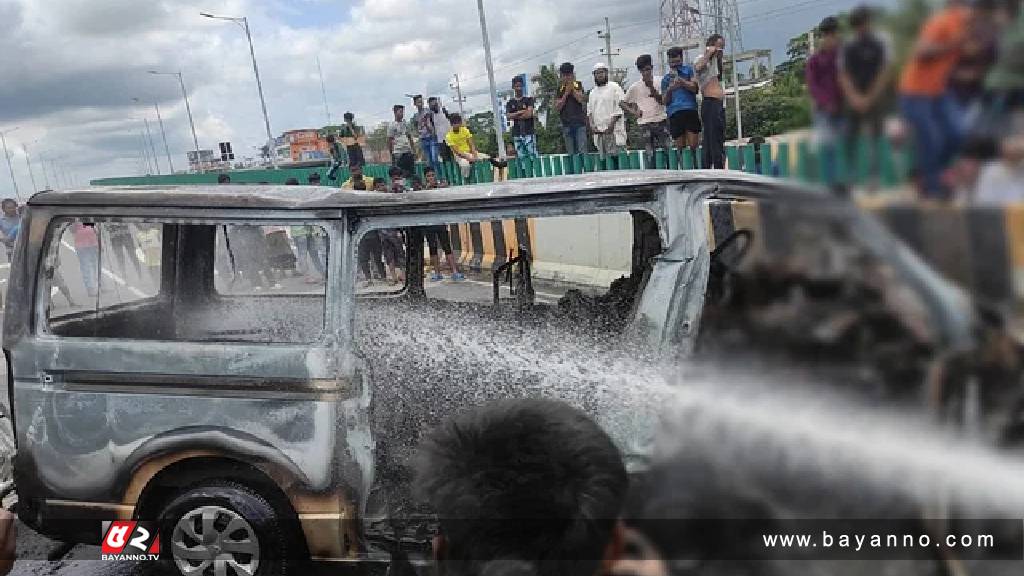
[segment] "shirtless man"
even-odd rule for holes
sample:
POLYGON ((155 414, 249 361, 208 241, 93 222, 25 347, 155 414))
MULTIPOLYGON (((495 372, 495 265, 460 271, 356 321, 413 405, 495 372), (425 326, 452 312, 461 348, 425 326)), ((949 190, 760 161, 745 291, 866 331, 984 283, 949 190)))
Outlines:
POLYGON ((701 118, 703 126, 703 149, 702 168, 725 169, 725 154, 724 150, 726 117, 724 105, 725 92, 722 86, 723 56, 725 43, 722 35, 714 34, 707 39, 705 53, 696 60, 695 67, 698 85, 703 96, 701 107, 701 118))

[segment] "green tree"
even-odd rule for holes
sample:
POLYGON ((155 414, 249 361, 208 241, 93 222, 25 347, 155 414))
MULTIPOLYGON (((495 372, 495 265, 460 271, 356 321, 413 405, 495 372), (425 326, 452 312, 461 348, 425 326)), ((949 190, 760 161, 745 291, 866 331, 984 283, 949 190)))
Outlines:
POLYGON ((562 137, 559 115, 554 106, 560 84, 560 80, 556 65, 552 63, 548 65, 542 65, 536 75, 532 76, 531 80, 537 87, 534 97, 535 101, 536 130, 538 150, 541 154, 564 153, 564 141, 562 137))
POLYGON ((494 114, 490 111, 476 113, 467 120, 467 128, 472 132, 475 145, 479 151, 492 156, 497 156, 497 147, 494 114))

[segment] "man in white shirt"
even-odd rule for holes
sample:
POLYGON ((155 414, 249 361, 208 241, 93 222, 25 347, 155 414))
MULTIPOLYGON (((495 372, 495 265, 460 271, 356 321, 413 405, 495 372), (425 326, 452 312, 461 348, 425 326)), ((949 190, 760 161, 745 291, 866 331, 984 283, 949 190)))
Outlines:
POLYGON ((666 111, 661 94, 657 89, 654 82, 652 56, 646 53, 637 58, 636 63, 637 69, 642 73, 642 79, 632 84, 626 92, 624 101, 621 106, 624 111, 638 119, 638 125, 642 132, 646 155, 646 167, 655 167, 654 155, 655 151, 660 148, 670 150, 670 143, 666 111))
POLYGON ((623 112, 621 105, 625 97, 623 90, 618 84, 609 80, 609 70, 607 64, 599 62, 594 66, 593 71, 595 86, 589 94, 587 106, 587 116, 589 125, 594 137, 594 142, 602 160, 609 157, 616 158, 620 151, 626 144, 626 132, 623 112))

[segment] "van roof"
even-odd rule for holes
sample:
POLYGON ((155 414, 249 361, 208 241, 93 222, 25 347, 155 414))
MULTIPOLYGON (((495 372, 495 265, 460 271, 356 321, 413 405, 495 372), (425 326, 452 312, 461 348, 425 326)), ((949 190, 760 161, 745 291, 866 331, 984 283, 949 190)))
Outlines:
POLYGON ((313 209, 417 206, 444 203, 476 202, 526 197, 609 191, 647 190, 656 186, 707 181, 758 184, 780 183, 778 179, 731 171, 707 170, 672 171, 668 170, 625 170, 552 177, 521 179, 420 191, 412 191, 402 194, 345 190, 334 187, 299 185, 159 185, 102 187, 61 191, 46 191, 35 194, 28 201, 29 205, 148 207, 271 209, 313 209))

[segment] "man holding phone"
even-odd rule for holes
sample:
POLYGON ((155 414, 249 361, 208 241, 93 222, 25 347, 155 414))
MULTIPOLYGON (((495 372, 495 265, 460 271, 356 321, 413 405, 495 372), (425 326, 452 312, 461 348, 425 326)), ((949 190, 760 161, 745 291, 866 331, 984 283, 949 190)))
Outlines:
POLYGON ((724 103, 725 94, 722 85, 723 58, 725 42, 721 35, 713 34, 707 40, 704 54, 695 61, 698 87, 703 95, 701 106, 701 114, 704 130, 702 168, 725 169, 725 133, 726 117, 724 103))
POLYGON ((559 68, 561 82, 554 107, 559 111, 562 127, 563 136, 565 143, 566 153, 570 155, 578 154, 587 152, 587 117, 585 107, 586 101, 582 85, 575 77, 573 64, 565 62, 559 68))
POLYGON ((693 67, 683 62, 683 49, 679 47, 672 47, 667 52, 669 68, 669 73, 663 77, 661 85, 666 111, 668 115, 670 132, 681 159, 688 147, 694 155, 699 142, 702 125, 697 109, 696 97, 698 86, 695 80, 693 67))

